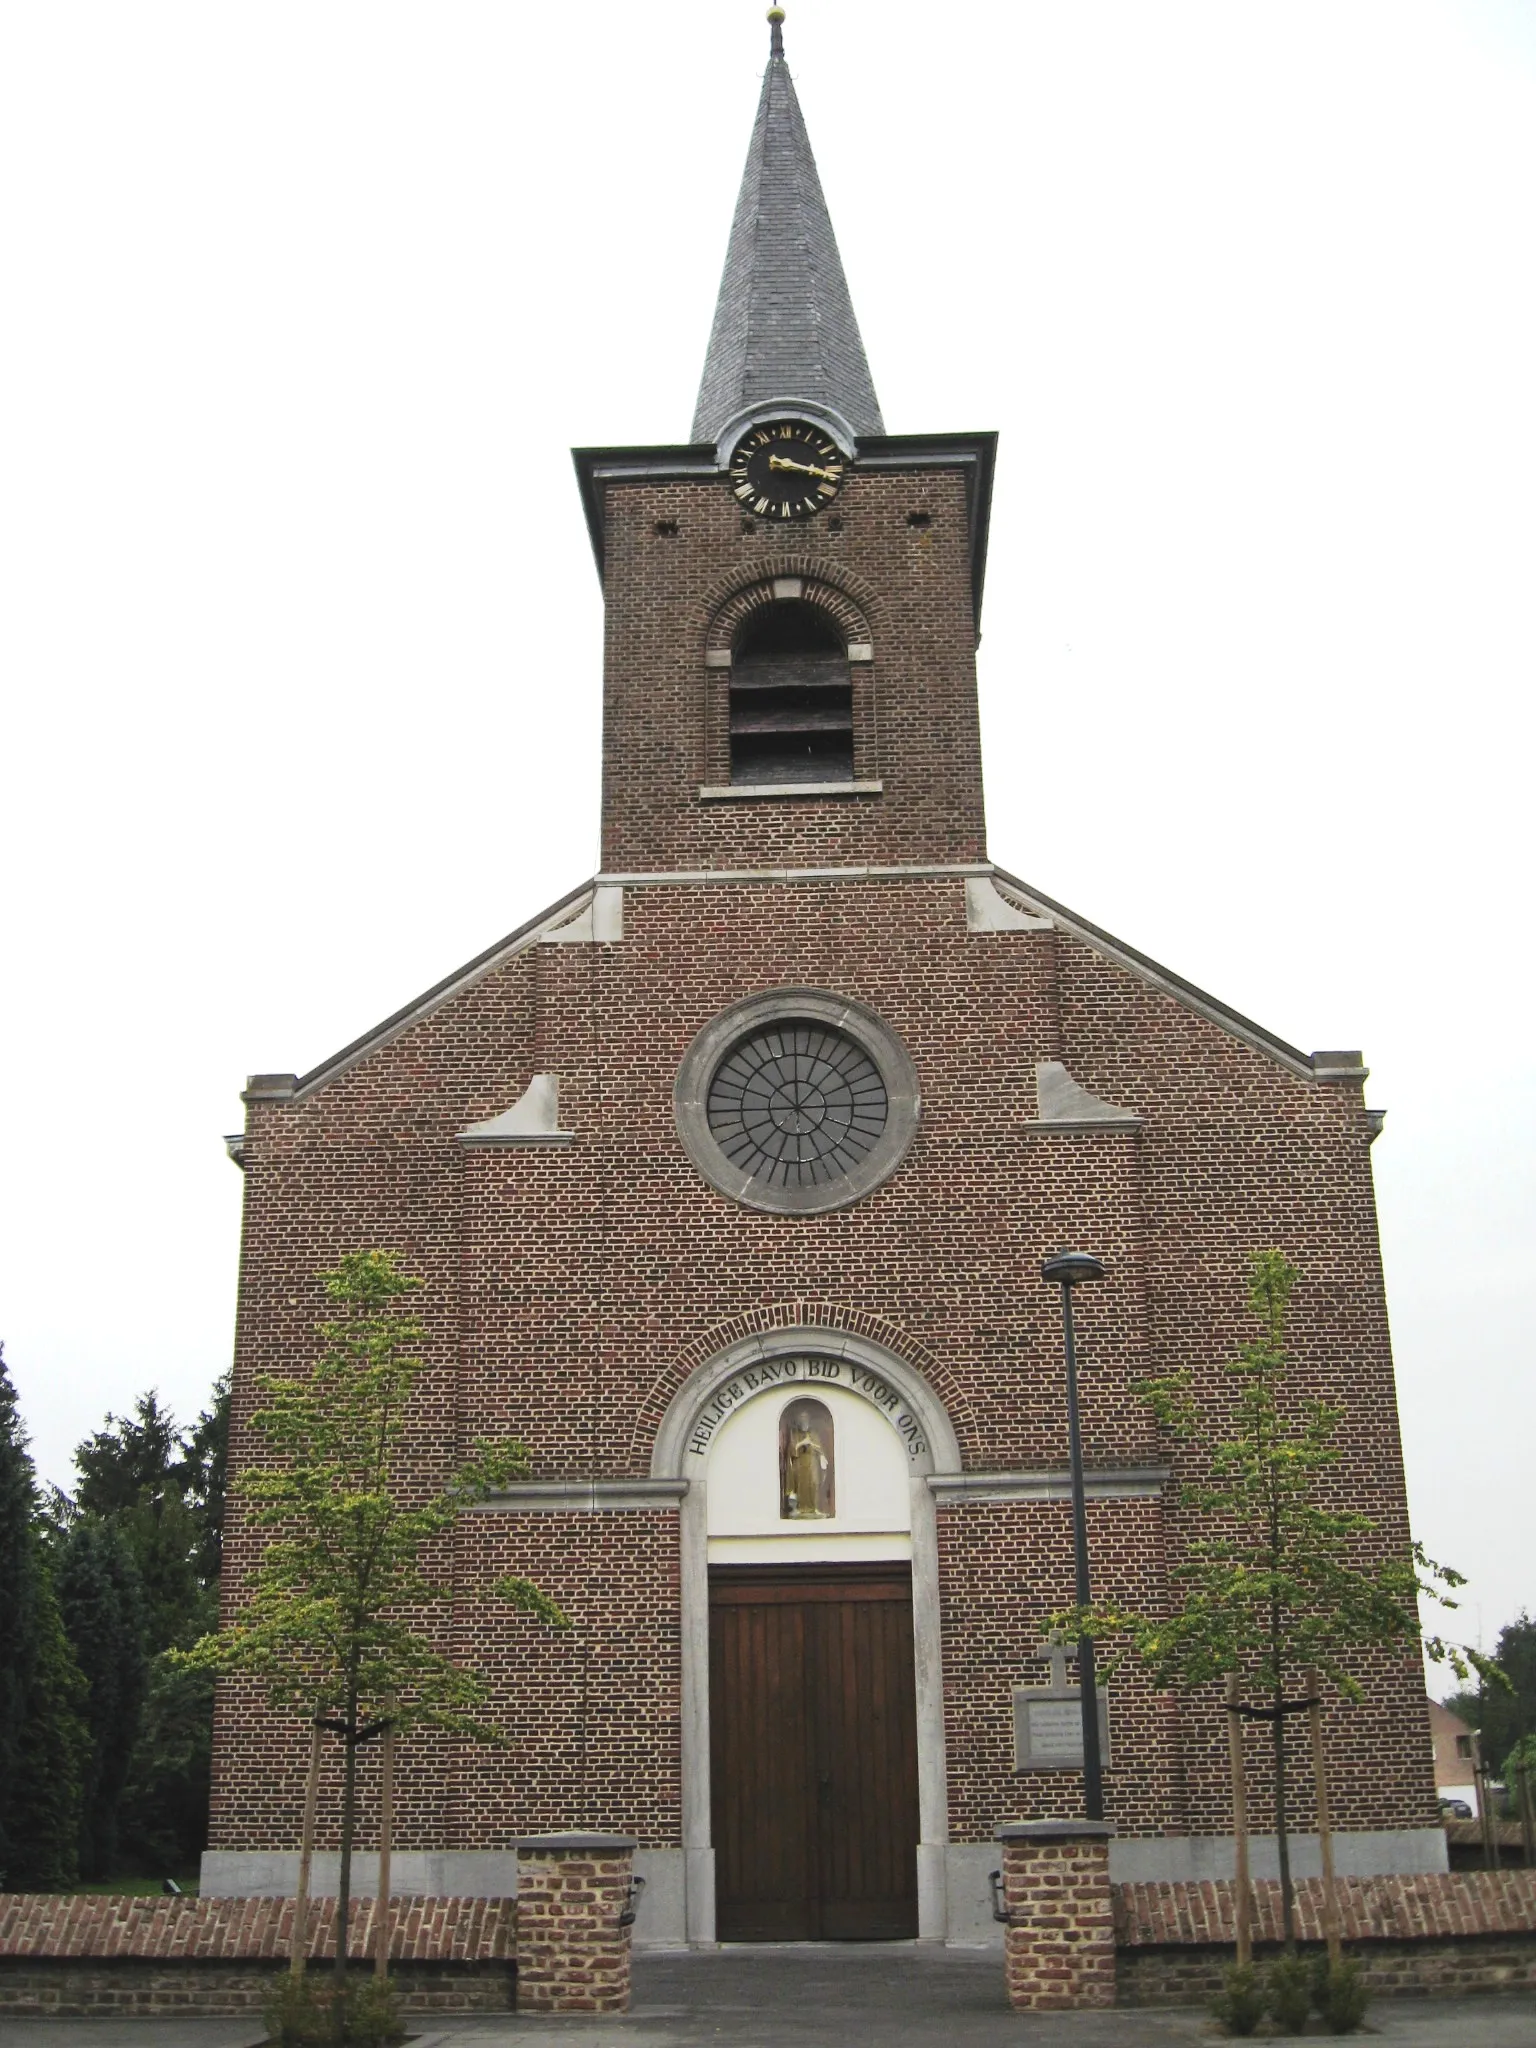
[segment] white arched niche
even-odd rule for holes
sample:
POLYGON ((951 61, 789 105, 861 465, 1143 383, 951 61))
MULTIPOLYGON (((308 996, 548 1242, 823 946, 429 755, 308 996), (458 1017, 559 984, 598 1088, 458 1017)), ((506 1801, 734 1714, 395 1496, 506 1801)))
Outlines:
POLYGON ((958 1447, 947 1413, 923 1376, 893 1352, 867 1338, 810 1328, 788 1328, 741 1340, 695 1370, 673 1398, 656 1436, 651 1476, 688 1482, 681 1505, 682 1799, 686 1935, 691 1943, 715 1940, 715 1889, 710 1796, 708 1563, 788 1559, 910 1557, 912 1568, 919 1796, 918 1897, 920 1938, 943 1940, 946 1930, 947 1796, 935 1513, 929 1476, 960 1470, 958 1447), (784 1523, 777 1512, 777 1428, 784 1406, 798 1394, 825 1401, 837 1432, 837 1515, 828 1522, 784 1523))
POLYGON ((804 1376, 829 1362, 811 1358, 798 1362, 799 1377, 761 1386, 728 1414, 705 1453, 707 1556, 709 1563, 778 1564, 911 1558, 911 1506, 907 1448, 882 1410, 847 1387, 804 1376), (827 1409, 832 1425, 832 1512, 816 1519, 788 1519, 783 1515, 780 1482, 780 1435, 783 1415, 811 1398, 827 1409))

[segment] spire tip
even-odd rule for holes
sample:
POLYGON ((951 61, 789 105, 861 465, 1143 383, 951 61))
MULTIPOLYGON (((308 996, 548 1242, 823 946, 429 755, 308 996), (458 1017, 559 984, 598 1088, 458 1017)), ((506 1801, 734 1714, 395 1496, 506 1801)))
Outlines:
POLYGON ((785 17, 783 8, 775 4, 769 9, 766 17, 771 27, 771 44, 770 57, 784 57, 782 26, 785 17))

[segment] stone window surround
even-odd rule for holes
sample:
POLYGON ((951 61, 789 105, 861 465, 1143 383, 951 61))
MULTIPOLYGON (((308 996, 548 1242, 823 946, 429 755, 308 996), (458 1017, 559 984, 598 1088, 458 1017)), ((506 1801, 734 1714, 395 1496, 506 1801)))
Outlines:
POLYGON ((920 1122, 921 1100, 916 1066, 896 1033, 865 1005, 820 989, 784 988, 738 1002, 703 1027, 685 1052, 674 1086, 674 1114, 679 1137, 693 1164, 712 1186, 742 1206, 773 1214, 800 1215, 819 1214, 849 1206, 874 1190, 898 1169, 920 1122), (734 1043, 774 1024, 795 1020, 822 1024, 853 1039, 878 1067, 887 1092, 888 1113, 885 1131, 862 1162, 836 1183, 802 1188, 753 1188, 753 1178, 729 1162, 708 1125, 707 1103, 711 1080, 722 1060, 734 1043))

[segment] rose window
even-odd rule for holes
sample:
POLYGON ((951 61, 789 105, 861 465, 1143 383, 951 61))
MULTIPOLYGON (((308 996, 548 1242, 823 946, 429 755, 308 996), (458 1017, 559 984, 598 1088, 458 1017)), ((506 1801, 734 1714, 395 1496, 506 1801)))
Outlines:
POLYGON ((728 1161, 764 1188, 805 1189, 826 1186, 847 1176, 867 1158, 885 1132, 890 1108, 879 1068, 861 1045, 835 1029, 809 1022, 785 1021, 736 1042, 717 1068, 709 1086, 706 1115, 710 1132, 728 1161))

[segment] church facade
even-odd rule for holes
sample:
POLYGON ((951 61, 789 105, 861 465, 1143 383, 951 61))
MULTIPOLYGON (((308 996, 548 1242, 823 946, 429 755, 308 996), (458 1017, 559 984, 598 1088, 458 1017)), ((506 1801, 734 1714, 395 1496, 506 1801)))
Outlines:
MULTIPOLYGON (((886 433, 774 17, 773 41, 689 442, 576 452, 606 609, 601 873, 310 1074, 253 1076, 236 1154, 247 1176, 231 1469, 253 1458, 254 1378, 312 1358, 322 1270, 348 1249, 388 1246, 424 1279, 430 1367, 415 1424, 414 1471, 445 1480, 473 1437, 510 1433, 530 1443, 535 1476, 462 1517, 454 1541, 451 1646, 491 1681, 505 1750, 414 1737, 396 1766, 396 1888, 505 1892, 519 1834, 580 1826, 638 1836, 642 1940, 989 1938, 998 1823, 1081 1812, 1081 1772, 1017 1750, 1014 1694, 1051 1683, 1045 1619, 1074 1595, 1060 1306, 1039 1265, 1068 1243, 1105 1262, 1077 1303, 1094 1592, 1140 1606, 1162 1601, 1190 1527, 1178 1497, 1201 1452, 1159 1434, 1132 1381, 1187 1366, 1216 1433, 1228 1403, 1219 1370, 1248 1336, 1248 1259, 1278 1245, 1302 1271, 1291 1330, 1300 1387, 1345 1406, 1340 1487, 1395 1553, 1410 1540, 1359 1055, 1299 1052, 987 859, 975 674, 994 444, 990 435, 886 433), (488 1596, 507 1571, 534 1577, 575 1622, 556 1637, 488 1596)), ((1105 1799, 1118 1877, 1222 1876, 1233 1860, 1225 1719, 1218 1695, 1161 1695, 1129 1667, 1109 1687, 1105 1799)), ((1420 1666, 1408 1653, 1363 1661, 1364 1704, 1328 1712, 1339 1868, 1361 1874, 1444 1867, 1420 1666)), ((219 1701, 208 1892, 291 1889, 308 1745, 237 1683, 219 1701)), ((227 1605, 254 1557, 236 1497, 227 1554, 227 1605)), ((1266 1826, 1265 1749, 1249 1734, 1253 1825, 1266 1826)))

